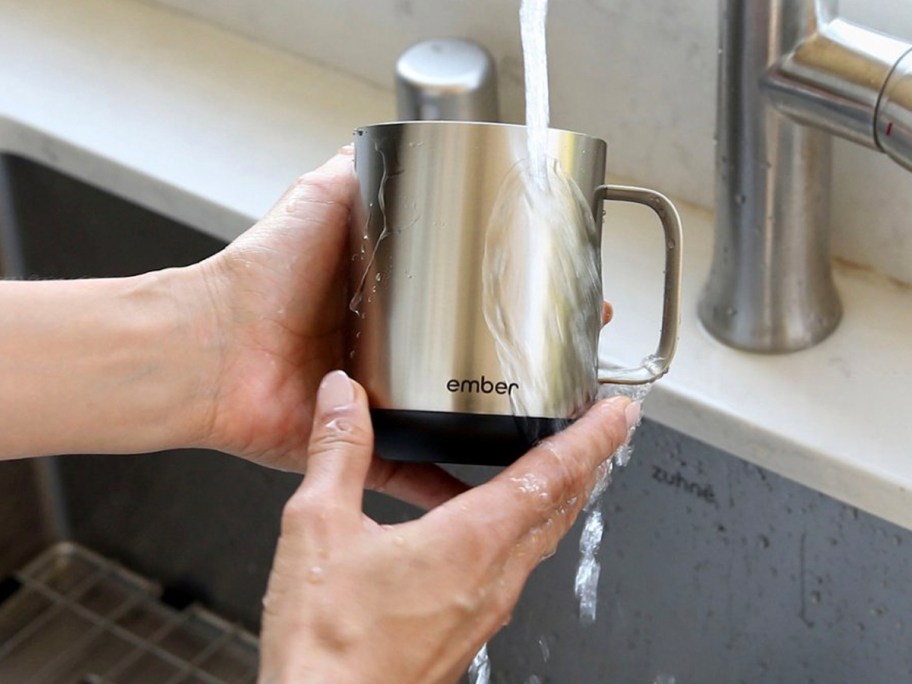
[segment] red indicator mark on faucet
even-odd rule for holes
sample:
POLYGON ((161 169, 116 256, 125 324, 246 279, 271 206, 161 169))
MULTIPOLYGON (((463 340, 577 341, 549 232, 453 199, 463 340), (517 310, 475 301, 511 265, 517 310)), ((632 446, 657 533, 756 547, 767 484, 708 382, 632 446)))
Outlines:
POLYGON ((886 136, 890 136, 892 132, 893 126, 893 122, 889 122, 886 129, 885 134, 886 136))

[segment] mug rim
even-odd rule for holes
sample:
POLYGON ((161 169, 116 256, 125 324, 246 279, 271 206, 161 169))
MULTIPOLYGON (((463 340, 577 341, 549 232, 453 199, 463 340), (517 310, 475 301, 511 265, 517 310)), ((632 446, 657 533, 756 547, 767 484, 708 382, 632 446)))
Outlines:
MULTIPOLYGON (((363 131, 386 128, 418 125, 436 127, 456 127, 461 126, 477 128, 484 127, 499 128, 517 130, 528 130, 528 125, 502 122, 447 120, 396 120, 359 126, 354 129, 353 135, 358 135, 363 131)), ((607 142, 603 139, 593 135, 567 129, 549 127, 547 132, 578 137, 602 143, 607 149, 607 142)))

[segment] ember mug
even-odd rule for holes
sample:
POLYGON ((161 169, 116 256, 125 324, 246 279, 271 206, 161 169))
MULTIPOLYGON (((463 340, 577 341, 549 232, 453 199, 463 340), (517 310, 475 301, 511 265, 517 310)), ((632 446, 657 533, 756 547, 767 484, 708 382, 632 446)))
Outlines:
POLYGON ((539 147, 529 147, 526 126, 492 123, 431 121, 379 124, 354 131, 354 162, 360 190, 351 221, 349 372, 368 392, 378 452, 389 459, 502 465, 512 462, 542 437, 563 429, 596 400, 599 383, 641 384, 654 381, 667 371, 676 347, 681 263, 681 227, 675 208, 663 195, 648 189, 605 185, 606 142, 590 136, 550 128, 539 147), (601 210, 605 200, 636 202, 654 210, 665 233, 665 280, 663 318, 658 348, 639 368, 599 369, 597 348, 601 319, 601 210))

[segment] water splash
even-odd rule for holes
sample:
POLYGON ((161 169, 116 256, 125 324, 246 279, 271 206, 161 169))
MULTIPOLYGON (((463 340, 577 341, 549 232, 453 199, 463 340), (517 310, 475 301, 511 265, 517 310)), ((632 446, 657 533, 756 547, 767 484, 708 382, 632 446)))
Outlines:
MULTIPOLYGON (((382 230, 372 248, 362 275, 349 303, 349 309, 363 319, 364 314, 361 308, 369 274, 374 265, 378 251, 382 242, 390 236, 392 232, 389 227, 389 219, 386 206, 386 186, 391 179, 404 173, 401 169, 393 172, 390 171, 386 155, 376 141, 373 147, 382 160, 383 170, 377 193, 377 205, 382 221, 382 230)), ((369 239, 368 229, 374 209, 374 203, 371 202, 365 224, 364 231, 364 241, 369 239)), ((365 249, 362 243, 361 250, 362 259, 365 259, 365 249)))
POLYGON ((547 663, 550 658, 550 647, 547 638, 543 636, 539 638, 539 646, 542 657, 543 662, 547 663))
POLYGON ((597 589, 600 572, 600 564, 597 559, 597 555, 601 542, 604 528, 601 511, 597 507, 592 509, 586 519, 579 546, 581 554, 575 581, 575 594, 579 602, 580 614, 580 620, 584 623, 593 623, 596 618, 597 596, 597 589))
MULTIPOLYGON (((610 484, 615 468, 627 466, 632 454, 632 437, 640 421, 630 429, 626 443, 619 448, 601 465, 598 480, 585 509, 587 514, 580 540, 580 556, 574 585, 575 595, 579 603, 579 614, 581 623, 590 624, 595 621, 598 595, 598 582, 600 571, 598 556, 604 532, 604 521, 600 506, 603 494, 610 484)), ((652 383, 631 386, 617 385, 601 385, 599 398, 606 398, 614 396, 627 396, 641 404, 652 387, 652 383)))
POLYGON ((470 684, 489 684, 491 672, 491 668, 487 648, 487 644, 484 644, 478 652, 469 667, 468 673, 470 684))
POLYGON ((577 416, 595 399, 597 346, 602 302, 602 286, 597 253, 592 245, 597 244, 597 228, 589 205, 576 183, 565 173, 556 159, 547 161, 548 193, 536 191, 529 162, 519 162, 507 175, 499 188, 486 230, 482 274, 484 318, 494 341, 503 378, 522 379, 519 389, 510 394, 514 416, 577 416), (574 352, 555 356, 554 349, 570 349, 574 352), (591 363, 575 363, 572 359, 591 359, 591 363))

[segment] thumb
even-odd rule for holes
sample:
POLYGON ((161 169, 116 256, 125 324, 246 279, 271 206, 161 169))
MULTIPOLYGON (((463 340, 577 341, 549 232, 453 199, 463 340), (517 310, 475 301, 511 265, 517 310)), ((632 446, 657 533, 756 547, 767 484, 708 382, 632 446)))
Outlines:
POLYGON ((357 193, 357 184, 353 162, 353 146, 347 145, 318 168, 302 175, 288 188, 266 215, 266 221, 300 230, 319 232, 327 226, 347 225, 347 220, 357 193))
POLYGON ((311 495, 331 497, 337 510, 354 512, 360 518, 366 477, 371 463, 373 451, 373 435, 365 390, 342 371, 338 370, 326 374, 317 392, 313 426, 309 443, 307 472, 303 486, 311 495))
MULTIPOLYGON (((354 172, 352 147, 346 146, 321 166, 300 176, 291 184, 263 217, 251 228, 234 240, 229 250, 244 246, 256 245, 263 236, 276 234, 295 241, 295 245, 304 240, 308 252, 319 254, 336 254, 344 250, 350 212, 357 195, 357 180, 354 172)), ((296 248, 285 246, 292 251, 296 248)))

